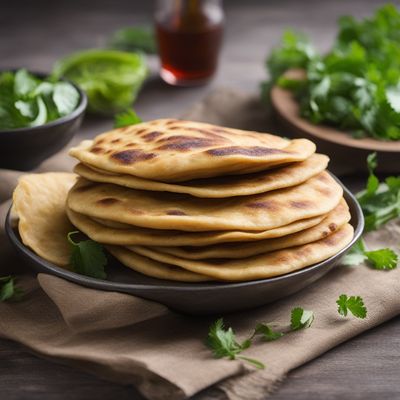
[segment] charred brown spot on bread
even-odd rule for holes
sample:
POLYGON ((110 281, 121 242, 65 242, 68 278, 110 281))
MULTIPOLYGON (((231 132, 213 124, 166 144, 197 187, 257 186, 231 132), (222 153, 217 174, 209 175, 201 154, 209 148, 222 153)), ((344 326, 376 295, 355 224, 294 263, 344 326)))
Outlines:
POLYGON ((321 235, 323 239, 324 238, 328 236, 329 236, 330 232, 329 232, 325 230, 324 230, 321 235))
POLYGON ((290 201, 289 203, 290 207, 300 209, 307 209, 311 207, 313 205, 312 202, 305 200, 303 201, 290 201))
POLYGON ((129 134, 127 133, 132 133, 132 127, 133 126, 129 125, 128 126, 120 128, 118 128, 119 132, 122 133, 129 134))
POLYGON ((333 223, 330 223, 328 227, 331 232, 332 232, 336 231, 338 227, 337 224, 333 223))
POLYGON ((95 145, 99 145, 103 143, 104 143, 105 139, 103 138, 101 139, 100 139, 95 142, 97 144, 95 145))
POLYGON ((94 154, 101 154, 105 153, 105 149, 99 146, 94 146, 96 147, 91 148, 90 152, 94 154))
POLYGON ((178 123, 181 121, 177 119, 170 119, 170 120, 165 123, 165 124, 169 126, 170 125, 174 125, 172 124, 178 123))
POLYGON ((207 138, 202 138, 183 136, 172 136, 167 138, 159 140, 158 142, 165 142, 156 149, 158 150, 175 150, 183 152, 198 148, 204 148, 213 146, 217 144, 215 140, 207 138))
POLYGON ((188 215, 184 212, 180 210, 174 209, 173 210, 169 210, 165 213, 168 215, 179 216, 184 216, 188 215))
POLYGON ((137 131, 136 130, 136 134, 139 134, 140 135, 148 131, 147 130, 146 128, 142 128, 140 129, 137 131))
POLYGON ((120 201, 119 200, 115 198, 111 197, 108 197, 101 199, 97 201, 98 204, 108 206, 106 205, 111 205, 116 203, 120 201))
POLYGON ((116 138, 116 139, 111 140, 111 144, 112 142, 113 144, 121 142, 121 139, 120 138, 116 138))
POLYGON ((163 135, 163 133, 159 131, 151 131, 153 132, 146 133, 146 134, 142 136, 145 141, 148 142, 154 141, 157 138, 163 135))
POLYGON ((128 209, 129 213, 133 214, 138 215, 144 214, 144 212, 138 209, 132 208, 130 208, 128 209))
POLYGON ((203 135, 221 140, 222 142, 226 142, 228 143, 227 139, 220 135, 219 135, 211 130, 211 129, 209 130, 201 128, 187 127, 184 130, 191 131, 203 134, 203 135))
POLYGON ((130 142, 130 143, 125 144, 124 147, 127 148, 131 148, 137 146, 137 144, 135 143, 130 142))
POLYGON ((279 207, 276 202, 275 202, 271 200, 267 200, 263 201, 258 201, 252 202, 247 204, 246 207, 254 209, 264 209, 266 210, 275 211, 279 209, 279 207))
POLYGON ((317 191, 326 197, 329 197, 332 193, 332 192, 329 188, 319 187, 321 188, 316 188, 316 192, 317 191))
POLYGON ((140 150, 135 150, 131 149, 133 150, 126 150, 114 153, 111 156, 112 159, 122 164, 128 165, 136 162, 149 160, 157 156, 153 153, 147 153, 140 150))
POLYGON ((330 180, 328 175, 324 173, 319 174, 316 178, 317 179, 320 181, 325 182, 329 182, 330 180))
POLYGON ((258 146, 245 147, 233 146, 225 147, 207 150, 206 152, 210 155, 220 157, 218 156, 241 155, 253 157, 259 157, 267 155, 282 154, 288 154, 288 152, 281 150, 277 149, 258 146))

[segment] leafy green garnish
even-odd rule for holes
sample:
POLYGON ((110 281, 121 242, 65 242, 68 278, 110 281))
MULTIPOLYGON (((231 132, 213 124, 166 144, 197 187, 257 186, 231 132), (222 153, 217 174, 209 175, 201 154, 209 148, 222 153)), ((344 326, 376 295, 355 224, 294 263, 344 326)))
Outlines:
POLYGON ((112 49, 126 51, 140 51, 147 54, 157 54, 157 47, 156 43, 155 36, 153 29, 149 27, 127 27, 116 31, 112 36, 109 45, 112 49))
POLYGON ((69 114, 76 108, 79 102, 80 95, 76 88, 68 82, 57 82, 50 79, 43 80, 36 77, 25 70, 21 69, 16 72, 4 72, 0 74, 0 129, 15 129, 25 127, 32 127, 39 126, 69 114))
POLYGON ((347 316, 349 312, 358 318, 364 319, 367 314, 367 309, 364 304, 363 299, 359 296, 351 296, 349 297, 345 294, 341 294, 336 302, 338 306, 338 313, 344 316, 347 316))
POLYGON ((107 259, 104 253, 103 247, 97 242, 90 240, 86 240, 78 242, 73 241, 72 236, 80 232, 74 231, 67 234, 67 238, 72 248, 72 250, 70 262, 75 272, 95 278, 102 279, 106 279, 105 267, 107 263, 107 259))
POLYGON ((395 176, 388 177, 384 182, 380 182, 374 173, 377 163, 376 153, 372 153, 368 158, 369 177, 367 182, 366 189, 357 194, 357 198, 362 208, 365 219, 365 231, 368 232, 379 228, 391 220, 400 216, 400 176, 395 177, 395 176))
POLYGON ((95 113, 99 113, 109 115, 124 111, 131 107, 147 75, 148 71, 144 57, 138 53, 131 53, 109 50, 89 50, 73 54, 57 62, 53 70, 53 75, 57 78, 64 76, 74 82, 84 90, 88 97, 88 110, 95 113))
POLYGON ((314 315, 313 311, 305 310, 299 307, 292 309, 291 314, 291 328, 293 331, 306 328, 309 328, 312 324, 314 320, 314 315))
POLYGON ((115 115, 114 120, 114 128, 119 128, 131 125, 134 125, 142 122, 141 118, 136 114, 134 110, 131 109, 124 112, 115 115))
POLYGON ((394 5, 388 4, 378 9, 372 17, 359 21, 347 16, 339 19, 339 29, 335 43, 329 52, 323 56, 318 53, 305 36, 288 31, 284 33, 281 45, 272 51, 266 63, 270 76, 270 81, 267 87, 277 83, 293 91, 298 98, 301 115, 316 124, 321 123, 332 125, 348 131, 356 137, 370 136, 383 140, 400 140, 400 49, 398 45, 400 38, 400 13, 394 5), (306 71, 305 84, 290 84, 280 78, 286 70, 300 67, 306 71))
POLYGON ((273 341, 278 339, 283 336, 285 335, 283 334, 285 333, 274 330, 268 325, 262 323, 258 323, 255 329, 254 335, 261 335, 264 341, 273 341))
POLYGON ((23 295, 23 290, 15 285, 15 280, 16 279, 11 276, 7 276, 3 277, 0 277, 0 302, 4 301, 13 300, 20 300, 23 295))
POLYGON ((342 262, 345 265, 357 265, 367 260, 369 266, 375 269, 382 270, 389 270, 393 269, 397 267, 398 260, 398 256, 392 249, 386 248, 379 249, 375 250, 368 250, 365 243, 363 239, 359 239, 352 247, 349 252, 344 258, 342 262))
POLYGON ((237 342, 233 331, 230 326, 227 330, 224 326, 224 322, 222 318, 217 320, 210 326, 206 343, 207 345, 212 351, 215 358, 221 358, 226 357, 232 360, 237 359, 241 359, 248 362, 259 369, 264 369, 265 367, 263 363, 257 360, 238 355, 244 350, 250 347, 251 343, 251 339, 247 339, 241 343, 237 342))

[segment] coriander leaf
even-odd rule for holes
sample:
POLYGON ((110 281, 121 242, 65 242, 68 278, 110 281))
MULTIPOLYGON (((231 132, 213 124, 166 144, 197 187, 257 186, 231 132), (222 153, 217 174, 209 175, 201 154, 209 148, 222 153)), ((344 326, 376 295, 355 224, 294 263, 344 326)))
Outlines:
POLYGON ((221 318, 217 320, 210 326, 206 343, 211 350, 215 358, 221 358, 226 357, 232 360, 239 358, 252 364, 258 368, 264 368, 264 365, 260 361, 242 356, 238 356, 242 351, 250 347, 251 343, 250 339, 245 340, 242 344, 236 341, 235 335, 231 327, 227 329, 225 328, 223 319, 221 318))
POLYGON ((255 330, 255 334, 262 335, 263 340, 268 341, 272 341, 278 339, 284 335, 284 333, 276 331, 275 331, 269 326, 265 324, 260 323, 256 326, 255 330))
POLYGON ((114 128, 119 128, 131 125, 134 125, 142 122, 142 121, 138 115, 136 114, 134 110, 131 109, 124 112, 117 114, 114 119, 114 128))
POLYGON ((336 302, 338 306, 338 313, 346 317, 349 311, 356 317, 363 319, 367 316, 367 309, 363 303, 363 299, 359 296, 353 296, 349 297, 345 294, 341 294, 336 302))
POLYGON ((313 311, 305 310, 299 307, 292 309, 291 314, 291 328, 293 331, 306 328, 309 328, 312 324, 314 320, 314 315, 313 311))
POLYGON ((87 240, 76 242, 72 240, 72 236, 80 232, 74 231, 67 234, 67 238, 72 248, 72 250, 70 262, 75 272, 98 279, 106 279, 106 274, 104 268, 107 263, 107 259, 104 253, 103 247, 98 243, 91 240, 87 240))
POLYGON ((53 97, 52 97, 57 109, 60 116, 64 116, 70 114, 77 106, 79 102, 79 98, 80 96, 78 91, 70 83, 64 82, 59 82, 54 85, 53 97))
POLYGON ((365 250, 366 252, 364 240, 360 239, 355 242, 355 243, 344 257, 341 262, 342 264, 347 266, 358 265, 365 261, 367 257, 366 258, 365 252, 365 250))
POLYGON ((397 268, 398 259, 398 255, 392 250, 388 248, 384 248, 379 250, 367 251, 366 250, 365 255, 373 267, 374 269, 383 270, 389 270, 397 268))
POLYGON ((11 276, 8 276, 4 277, 0 277, 0 302, 10 300, 18 300, 22 297, 23 293, 22 289, 19 288, 15 286, 15 279, 11 276))

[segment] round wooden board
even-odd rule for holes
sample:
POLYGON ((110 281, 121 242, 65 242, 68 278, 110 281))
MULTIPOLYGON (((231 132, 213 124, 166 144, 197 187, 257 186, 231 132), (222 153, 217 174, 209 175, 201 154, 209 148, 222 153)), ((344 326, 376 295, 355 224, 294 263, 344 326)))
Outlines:
MULTIPOLYGON (((298 103, 290 91, 274 85, 271 91, 271 103, 277 117, 285 129, 282 133, 292 137, 305 137, 315 142, 317 146, 317 151, 327 154, 331 158, 330 169, 335 173, 339 175, 350 174, 359 172, 366 173, 366 158, 368 154, 374 151, 378 153, 378 167, 376 171, 386 173, 400 173, 400 141, 381 141, 371 138, 355 139, 347 132, 341 131, 332 127, 321 125, 315 125, 300 116, 298 103)), ((298 79, 304 76, 304 71, 300 70, 290 70, 285 74, 298 79)))

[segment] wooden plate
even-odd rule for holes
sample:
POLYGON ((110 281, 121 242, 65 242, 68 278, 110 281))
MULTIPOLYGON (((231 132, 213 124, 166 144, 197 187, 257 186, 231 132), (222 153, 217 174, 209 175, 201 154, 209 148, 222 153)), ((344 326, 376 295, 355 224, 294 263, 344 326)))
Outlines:
MULTIPOLYGON (((318 147, 318 151, 327 154, 331 157, 331 162, 330 169, 337 173, 348 173, 357 170, 366 171, 366 166, 365 159, 368 154, 375 151, 378 153, 378 167, 381 172, 400 172, 400 141, 382 141, 371 138, 354 139, 350 134, 328 126, 313 124, 300 116, 299 111, 299 105, 290 91, 277 86, 274 86, 271 92, 271 101, 275 112, 279 120, 287 131, 288 136, 304 137, 308 138, 316 143, 318 147)), ((302 77, 302 72, 293 70, 288 75, 295 78, 302 77)))

